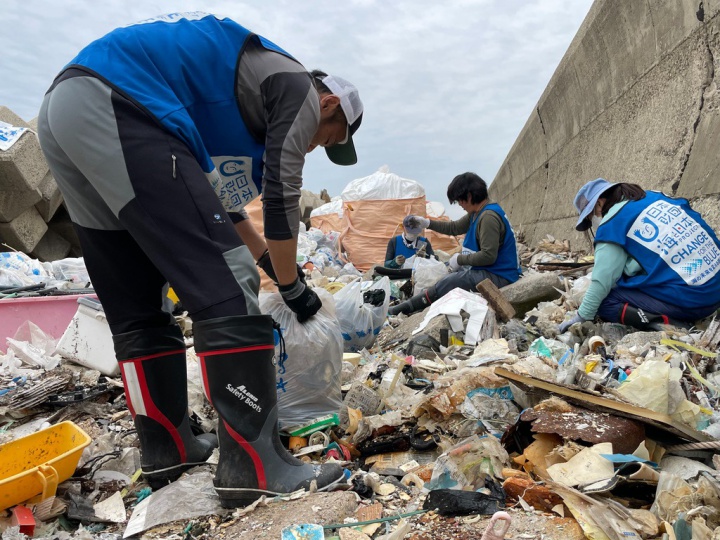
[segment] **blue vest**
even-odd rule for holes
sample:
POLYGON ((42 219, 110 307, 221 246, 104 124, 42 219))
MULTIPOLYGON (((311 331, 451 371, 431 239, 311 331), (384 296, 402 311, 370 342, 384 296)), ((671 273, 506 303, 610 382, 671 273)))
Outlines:
MULTIPOLYGON (((396 235, 395 252, 395 256, 402 255, 407 259, 417 254, 417 249, 407 247, 403 240, 402 235, 396 235)), ((418 237, 416 243, 421 242, 429 243, 425 237, 418 237)))
POLYGON ((480 250, 476 236, 477 230, 477 223, 483 213, 488 210, 496 212, 501 218, 505 227, 505 234, 502 243, 499 248, 497 259, 492 265, 486 266, 475 266, 471 269, 478 270, 485 270, 505 279, 512 283, 518 280, 522 272, 520 265, 518 256, 515 236, 509 221, 501 207, 495 203, 485 205, 472 220, 468 231, 464 239, 462 253, 467 254, 474 253, 480 250))
POLYGON ((637 261, 645 272, 635 276, 621 276, 616 287, 639 290, 658 300, 690 308, 715 306, 720 302, 720 242, 713 231, 696 211, 692 210, 687 200, 668 197, 658 192, 648 191, 643 199, 626 203, 617 213, 599 226, 594 241, 614 243, 622 247, 637 261))
POLYGON ((244 122, 235 97, 237 68, 247 40, 254 39, 268 49, 290 56, 277 46, 228 19, 219 19, 212 15, 196 12, 165 15, 115 30, 84 48, 68 66, 80 66, 93 72, 111 86, 143 108, 171 133, 187 145, 208 177, 213 188, 227 210, 237 211, 261 192, 265 142, 253 138, 244 122))

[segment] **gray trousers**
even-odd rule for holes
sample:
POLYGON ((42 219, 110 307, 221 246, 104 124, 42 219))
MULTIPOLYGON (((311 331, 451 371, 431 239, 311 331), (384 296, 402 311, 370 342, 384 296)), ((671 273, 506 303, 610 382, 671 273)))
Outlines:
POLYGON ((455 288, 459 288, 476 293, 476 285, 485 279, 489 279, 499 288, 509 284, 510 282, 503 278, 484 270, 463 269, 447 275, 437 282, 434 286, 438 298, 443 296, 455 288))
POLYGON ((87 269, 114 334, 171 324, 175 321, 162 309, 163 287, 168 281, 194 320, 259 313, 257 301, 259 277, 253 258, 241 240, 199 164, 185 144, 167 131, 139 106, 92 75, 72 67, 58 77, 44 99, 38 119, 38 130, 41 146, 79 236, 87 269))

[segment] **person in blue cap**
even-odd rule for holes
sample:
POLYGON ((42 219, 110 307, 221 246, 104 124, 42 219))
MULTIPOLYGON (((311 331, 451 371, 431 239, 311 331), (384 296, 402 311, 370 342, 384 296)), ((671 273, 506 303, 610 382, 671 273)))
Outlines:
POLYGON ((489 202, 486 182, 475 173, 467 172, 455 177, 448 186, 447 197, 451 204, 457 203, 468 213, 458 220, 447 222, 415 215, 407 216, 404 222, 409 228, 428 228, 439 233, 455 236, 465 234, 461 252, 453 254, 448 263, 449 274, 428 289, 390 308, 389 315, 396 315, 400 313, 410 314, 423 309, 455 288, 474 291, 477 284, 488 278, 498 287, 503 287, 518 280, 521 272, 515 236, 507 216, 498 204, 489 202))
POLYGON ((302 176, 306 155, 320 145, 335 164, 350 165, 357 161, 353 137, 362 120, 363 107, 357 88, 346 80, 317 70, 309 71, 281 47, 228 18, 200 12, 169 14, 118 28, 86 46, 63 68, 44 97, 38 118, 39 141, 77 231, 92 283, 108 318, 127 399, 140 443, 142 475, 154 490, 176 479, 186 470, 207 460, 219 442, 219 457, 213 485, 225 507, 245 506, 260 497, 291 493, 302 488, 325 490, 344 477, 339 464, 314 465, 297 460, 283 448, 278 434, 274 326, 271 317, 259 313, 259 265, 277 283, 282 298, 301 323, 314 316, 323 303, 298 272, 296 258, 302 176), (185 340, 174 318, 162 309, 163 287, 169 281, 193 321, 194 346, 199 360, 205 394, 219 415, 217 437, 193 434, 188 416, 185 340), (254 230, 242 207, 263 193, 264 239, 254 230))
POLYGON ((618 322, 643 330, 652 330, 668 324, 683 326, 713 314, 720 306, 720 242, 712 229, 685 199, 669 197, 659 192, 643 190, 638 184, 615 183, 599 178, 585 184, 576 195, 574 205, 579 215, 576 230, 595 229, 595 261, 591 284, 577 312, 559 326, 559 333, 564 332, 573 324, 599 318, 608 322, 618 322))
POLYGON ((407 216, 403 222, 403 233, 390 239, 387 247, 384 266, 387 268, 401 268, 406 260, 414 256, 425 258, 433 256, 434 252, 430 242, 426 237, 420 236, 423 230, 420 226, 412 227, 407 223, 408 219, 407 216))

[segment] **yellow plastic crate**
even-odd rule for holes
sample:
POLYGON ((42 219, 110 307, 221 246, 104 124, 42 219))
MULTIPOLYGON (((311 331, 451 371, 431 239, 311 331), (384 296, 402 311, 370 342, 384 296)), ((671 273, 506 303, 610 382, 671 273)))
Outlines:
POLYGON ((72 476, 76 468, 84 448, 90 444, 91 438, 73 422, 65 421, 13 441, 0 445, 0 511, 29 500, 39 495, 38 502, 54 496, 58 485, 72 476))

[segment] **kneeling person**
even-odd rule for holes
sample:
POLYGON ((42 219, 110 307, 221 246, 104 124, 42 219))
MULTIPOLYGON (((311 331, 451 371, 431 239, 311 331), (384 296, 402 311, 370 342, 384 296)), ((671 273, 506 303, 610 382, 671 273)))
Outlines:
POLYGON ((394 315, 401 313, 409 314, 423 309, 455 288, 474 291, 477 283, 489 278, 497 287, 502 287, 518 280, 521 274, 515 236, 510 224, 502 208, 496 203, 491 203, 488 198, 487 186, 484 180, 474 173, 468 172, 455 177, 448 187, 447 194, 450 204, 457 203, 468 213, 458 220, 449 222, 434 220, 415 215, 406 217, 405 222, 410 227, 428 228, 439 233, 449 235, 465 235, 461 253, 454 254, 448 264, 452 273, 444 277, 426 291, 390 308, 389 314, 394 315))

